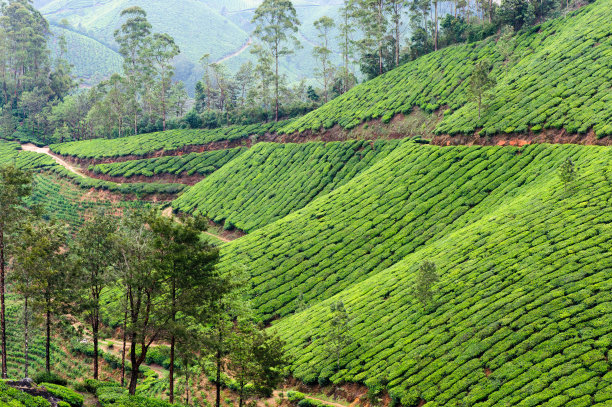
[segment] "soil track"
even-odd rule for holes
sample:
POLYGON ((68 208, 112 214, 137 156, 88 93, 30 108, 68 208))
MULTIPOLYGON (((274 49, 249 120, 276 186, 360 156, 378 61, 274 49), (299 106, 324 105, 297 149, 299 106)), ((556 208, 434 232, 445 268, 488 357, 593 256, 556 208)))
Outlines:
POLYGON ((20 147, 25 151, 35 152, 41 154, 45 154, 53 158, 56 162, 70 171, 84 178, 87 176, 78 169, 67 162, 61 158, 53 154, 48 147, 38 147, 32 144, 24 144, 20 147))

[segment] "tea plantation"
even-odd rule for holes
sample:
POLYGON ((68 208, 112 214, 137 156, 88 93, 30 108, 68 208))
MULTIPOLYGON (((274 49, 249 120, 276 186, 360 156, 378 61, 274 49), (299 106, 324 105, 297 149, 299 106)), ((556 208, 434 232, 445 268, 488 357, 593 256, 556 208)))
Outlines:
POLYGON ((173 202, 173 207, 178 211, 203 214, 218 222, 224 222, 227 229, 234 227, 249 232, 279 219, 294 211, 303 207, 318 197, 326 194, 358 175, 401 145, 402 141, 392 140, 390 141, 357 141, 325 143, 317 142, 301 144, 286 144, 260 143, 189 190, 173 202))
POLYGON ((116 139, 97 139, 50 145, 51 150, 58 154, 88 159, 113 158, 125 156, 145 156, 161 150, 174 151, 189 146, 205 145, 213 142, 238 141, 245 140, 252 136, 263 136, 268 133, 276 133, 278 129, 288 124, 290 121, 275 122, 240 126, 231 126, 208 130, 197 129, 173 130, 162 132, 144 134, 116 139))
POLYGON ((139 176, 152 177, 156 175, 174 175, 178 176, 183 175, 209 175, 245 151, 245 147, 226 150, 218 150, 201 153, 195 153, 179 156, 169 156, 156 158, 95 165, 90 169, 96 174, 101 174, 113 177, 122 177, 129 178, 135 176, 139 176))
POLYGON ((440 109, 445 110, 444 118, 434 132, 442 134, 472 133, 481 129, 480 135, 534 131, 546 129, 563 129, 572 134, 583 133, 593 129, 598 137, 612 135, 612 93, 610 89, 612 66, 612 25, 608 22, 612 11, 612 0, 598 0, 593 4, 567 16, 519 32, 507 46, 512 52, 505 61, 495 37, 478 43, 453 46, 417 59, 355 88, 327 104, 282 128, 281 132, 292 133, 296 131, 317 130, 338 125, 350 129, 367 120, 380 119, 386 122, 399 113, 409 113, 415 106, 430 112, 440 109), (468 78, 476 62, 485 58, 494 63, 493 76, 498 79, 480 119, 476 104, 468 99, 468 78))
POLYGON ((609 405, 612 395, 612 381, 608 359, 612 354, 612 288, 608 273, 612 267, 612 181, 609 149, 601 147, 539 145, 524 147, 456 147, 440 148, 405 143, 353 180, 288 216, 223 247, 221 269, 229 270, 239 264, 249 265, 253 287, 252 302, 263 318, 284 317, 273 326, 288 342, 295 376, 307 382, 363 382, 373 389, 387 387, 392 397, 404 405, 457 406, 609 405), (350 343, 342 353, 340 370, 336 368, 326 340, 331 302, 342 300, 350 313, 350 343), (425 260, 436 262, 441 278, 432 304, 424 308, 413 296, 414 273, 425 260), (579 179, 567 193, 557 175, 559 165, 570 156, 577 163, 579 179))

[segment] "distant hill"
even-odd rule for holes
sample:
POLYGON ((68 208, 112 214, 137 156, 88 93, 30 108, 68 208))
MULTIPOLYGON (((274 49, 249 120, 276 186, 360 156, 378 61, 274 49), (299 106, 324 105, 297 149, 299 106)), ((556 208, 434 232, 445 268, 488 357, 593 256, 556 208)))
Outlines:
MULTIPOLYGON (((248 42, 253 28, 250 22, 259 0, 234 0, 221 2, 210 0, 183 0, 179 4, 172 0, 102 0, 98 1, 82 0, 41 0, 34 3, 54 26, 59 26, 62 20, 68 20, 72 32, 97 40, 99 44, 88 47, 85 38, 74 39, 72 43, 73 49, 69 56, 78 73, 88 80, 93 77, 88 62, 80 58, 84 53, 93 57, 103 76, 117 66, 109 51, 118 49, 112 33, 121 25, 119 13, 128 6, 139 5, 147 11, 148 18, 156 31, 166 32, 174 37, 182 52, 177 61, 177 78, 183 80, 189 89, 193 89, 195 82, 201 78, 202 72, 199 66, 199 60, 203 54, 209 53, 213 61, 221 60, 234 72, 241 64, 254 58, 245 46, 248 42)), ((294 1, 302 25, 299 36, 303 48, 282 61, 281 68, 290 81, 313 78, 317 63, 312 57, 312 51, 317 39, 312 25, 314 21, 324 15, 336 17, 341 2, 337 0, 305 1, 294 1)), ((336 54, 336 62, 341 62, 336 54)))

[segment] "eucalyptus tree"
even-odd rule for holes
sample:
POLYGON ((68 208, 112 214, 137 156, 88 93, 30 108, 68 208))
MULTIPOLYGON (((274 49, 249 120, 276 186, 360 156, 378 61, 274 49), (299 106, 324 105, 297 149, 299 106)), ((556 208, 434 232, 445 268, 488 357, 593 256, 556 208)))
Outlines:
POLYGON ((313 50, 313 55, 321 62, 321 69, 317 71, 321 76, 324 89, 324 102, 327 103, 329 99, 329 86, 333 76, 334 71, 330 61, 330 57, 332 53, 329 42, 331 32, 335 25, 332 18, 324 16, 314 22, 314 26, 317 31, 318 37, 321 42, 320 45, 315 46, 313 50))
POLYGON ((166 124, 168 109, 168 94, 172 84, 172 78, 174 75, 174 67, 172 63, 173 59, 180 53, 180 49, 176 44, 173 38, 167 34, 162 34, 154 33, 146 49, 146 56, 151 62, 152 71, 159 90, 159 96, 160 110, 162 117, 162 125, 164 132, 166 129, 166 124))
POLYGON ((30 195, 32 178, 30 174, 20 170, 14 166, 0 167, 0 326, 2 369, 2 378, 7 378, 7 364, 6 353, 7 349, 6 336, 5 286, 7 262, 8 259, 7 252, 9 245, 12 241, 19 224, 23 222, 26 216, 30 211, 25 204, 24 199, 30 195))
POLYGON ((152 26, 147 19, 147 14, 143 9, 137 6, 132 6, 122 11, 120 16, 127 19, 121 27, 114 32, 115 41, 119 44, 119 52, 124 59, 123 70, 129 84, 130 108, 134 122, 134 134, 138 134, 138 122, 139 106, 138 99, 140 90, 142 86, 142 81, 147 80, 150 71, 150 67, 145 56, 150 39, 152 26))
POLYGON ((118 225, 117 219, 109 213, 99 211, 94 213, 85 221, 75 237, 73 247, 76 260, 77 279, 81 290, 81 308, 90 324, 94 348, 93 365, 93 378, 97 381, 99 372, 99 336, 101 304, 100 299, 104 291, 108 289, 117 276, 114 270, 114 265, 117 260, 114 248, 114 236, 117 231, 118 225))
POLYGON ((269 48, 274 60, 275 106, 275 120, 278 121, 279 117, 279 58, 293 53, 295 48, 299 48, 299 42, 296 36, 300 23, 295 9, 291 0, 264 0, 261 5, 257 8, 253 17, 252 22, 255 26, 254 35, 269 48), (288 47, 290 43, 294 44, 293 48, 288 47))
POLYGON ((350 62, 354 55, 354 44, 353 35, 356 31, 355 22, 358 7, 357 0, 343 0, 343 4, 339 11, 340 16, 339 33, 338 39, 339 39, 342 51, 341 52, 343 60, 343 71, 342 75, 343 79, 342 88, 342 93, 346 93, 350 88, 351 79, 350 62))

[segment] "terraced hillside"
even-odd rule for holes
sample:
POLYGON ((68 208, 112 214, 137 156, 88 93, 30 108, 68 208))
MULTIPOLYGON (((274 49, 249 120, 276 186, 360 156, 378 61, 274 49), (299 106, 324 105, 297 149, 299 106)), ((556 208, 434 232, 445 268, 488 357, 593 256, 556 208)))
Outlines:
POLYGON ((373 80, 356 87, 340 97, 284 127, 281 131, 287 133, 326 129, 337 125, 350 130, 364 121, 378 119, 387 122, 399 113, 407 114, 417 107, 429 112, 440 109, 445 111, 444 118, 434 131, 438 134, 468 134, 476 132, 485 136, 496 134, 536 132, 549 129, 565 130, 569 134, 593 132, 599 137, 612 135, 612 94, 610 90, 612 66, 612 25, 608 22, 612 11, 612 0, 600 0, 564 18, 555 19, 521 32, 503 47, 493 38, 480 42, 450 47, 417 59, 373 80), (479 119, 477 106, 468 99, 468 78, 475 63, 485 57, 495 64, 492 75, 498 79, 487 106, 479 119), (505 59, 500 51, 508 47, 512 53, 505 59))
POLYGON ((228 271, 238 264, 247 264, 252 276, 252 302, 263 318, 283 317, 274 326, 288 342, 295 376, 307 382, 362 382, 374 388, 387 388, 392 397, 406 406, 415 406, 488 405, 607 405, 612 398, 609 357, 612 346, 610 271, 612 264, 612 209, 612 184, 609 149, 601 147, 539 145, 523 147, 434 147, 406 143, 354 179, 301 209, 224 247, 221 268, 228 271), (350 333, 353 340, 342 353, 340 369, 336 370, 325 340, 331 301, 344 300, 351 316, 350 333), (415 272, 425 259, 436 262, 441 278, 432 304, 424 309, 412 294, 415 272), (570 156, 577 163, 579 179, 567 194, 557 175, 559 165, 570 156), (296 314, 300 295, 309 308, 296 314))
POLYGON ((97 139, 50 145, 51 150, 55 153, 80 159, 90 160, 96 162, 109 161, 118 161, 124 158, 144 157, 151 156, 160 151, 175 155, 189 149, 189 147, 200 146, 204 147, 212 143, 217 143, 216 148, 232 147, 228 144, 235 143, 241 144, 251 137, 261 137, 269 133, 276 133, 278 129, 289 122, 285 121, 241 126, 233 126, 209 130, 192 129, 184 130, 172 130, 161 132, 144 134, 116 139, 97 139))
POLYGON ((393 139, 392 141, 351 141, 347 142, 290 144, 260 143, 201 182, 173 202, 173 207, 181 212, 204 214, 216 222, 225 224, 226 228, 236 228, 249 232, 279 219, 294 211, 303 207, 318 197, 326 194, 347 182, 372 165, 385 157, 402 143, 393 139))
POLYGON ((150 178, 154 177, 173 176, 177 177, 186 176, 195 176, 202 177, 212 173, 245 151, 245 148, 233 148, 235 149, 219 150, 201 153, 194 153, 178 156, 170 156, 148 159, 102 164, 90 167, 93 174, 104 175, 111 177, 119 177, 128 179, 136 177, 150 178))

